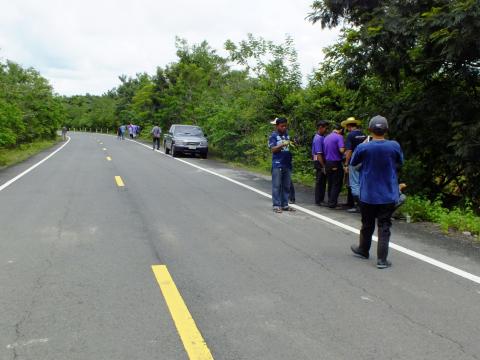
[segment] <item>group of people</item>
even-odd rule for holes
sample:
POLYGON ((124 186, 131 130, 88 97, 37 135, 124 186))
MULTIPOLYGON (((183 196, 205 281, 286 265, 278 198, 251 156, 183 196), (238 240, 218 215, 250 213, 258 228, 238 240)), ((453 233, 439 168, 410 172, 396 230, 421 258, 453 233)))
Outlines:
POLYGON ((320 206, 327 206, 333 209, 341 209, 342 207, 338 205, 338 199, 344 184, 346 184, 348 189, 347 204, 349 212, 359 212, 359 173, 358 169, 350 164, 354 152, 358 145, 371 139, 359 129, 361 122, 353 117, 351 117, 339 124, 335 124, 330 134, 327 135, 329 124, 325 121, 321 121, 317 123, 317 132, 313 138, 312 147, 312 158, 316 171, 315 194, 315 203, 320 206), (346 130, 348 134, 345 141, 344 134, 346 130), (325 195, 327 189, 327 202, 325 202, 325 195))
POLYGON ((134 139, 135 138, 139 135, 141 131, 141 127, 139 125, 135 125, 131 123, 127 125, 122 124, 118 127, 117 132, 117 139, 122 140, 126 139, 125 138, 125 134, 128 132, 130 139, 134 139))
MULTIPOLYGON (((376 221, 378 225, 377 267, 381 269, 389 267, 391 263, 387 260, 392 214, 404 198, 401 191, 404 185, 398 183, 398 171, 403 162, 403 153, 398 142, 385 139, 389 128, 387 118, 378 115, 370 119, 368 127, 369 135, 363 133, 360 127, 361 121, 351 117, 339 124, 330 125, 327 121, 319 121, 316 125, 317 131, 312 141, 312 158, 316 173, 315 190, 315 204, 333 209, 339 208, 338 199, 344 183, 348 185, 348 198, 349 212, 361 212, 362 222, 359 244, 351 247, 352 252, 357 256, 368 259, 376 221), (344 131, 348 133, 345 140, 344 131)), ((276 128, 269 138, 268 143, 272 153, 272 190, 273 212, 296 211, 289 203, 290 191, 292 187, 291 175, 292 171, 292 155, 290 151, 291 142, 288 132, 288 122, 286 118, 279 117, 272 122, 276 128)))

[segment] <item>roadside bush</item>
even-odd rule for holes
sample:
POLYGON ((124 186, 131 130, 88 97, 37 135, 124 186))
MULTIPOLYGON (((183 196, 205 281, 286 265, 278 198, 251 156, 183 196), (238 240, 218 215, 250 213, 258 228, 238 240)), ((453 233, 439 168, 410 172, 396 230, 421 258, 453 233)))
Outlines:
POLYGON ((480 232, 480 217, 476 215, 471 206, 471 203, 467 203, 465 208, 459 208, 457 207, 450 210, 443 207, 441 199, 439 199, 432 201, 420 196, 409 196, 404 205, 400 208, 400 212, 405 216, 409 215, 414 222, 419 221, 425 221, 434 222, 440 224, 442 231, 447 232, 451 229, 454 229, 460 231, 468 231, 479 236, 480 232))

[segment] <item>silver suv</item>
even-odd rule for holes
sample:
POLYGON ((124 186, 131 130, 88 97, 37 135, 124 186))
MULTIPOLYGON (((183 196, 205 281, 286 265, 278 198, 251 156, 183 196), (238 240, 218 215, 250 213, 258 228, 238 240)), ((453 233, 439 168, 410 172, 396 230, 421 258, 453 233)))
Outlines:
POLYGON ((169 130, 164 136, 163 146, 166 154, 172 153, 170 154, 175 157, 179 154, 192 154, 194 155, 199 154, 202 158, 206 159, 208 155, 208 142, 201 128, 197 126, 189 125, 173 124, 169 130))

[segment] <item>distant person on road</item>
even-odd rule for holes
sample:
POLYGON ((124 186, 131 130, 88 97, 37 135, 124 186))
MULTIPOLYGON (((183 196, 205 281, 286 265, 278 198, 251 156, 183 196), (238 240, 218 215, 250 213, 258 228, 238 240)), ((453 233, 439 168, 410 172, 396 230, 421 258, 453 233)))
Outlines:
POLYGON ((403 155, 400 145, 395 141, 386 140, 385 135, 388 130, 388 120, 384 117, 377 115, 369 121, 369 130, 372 134, 372 141, 358 145, 350 162, 352 166, 362 164, 360 170, 360 206, 362 218, 359 246, 352 245, 351 250, 357 255, 368 260, 376 220, 378 225, 377 268, 382 269, 391 266, 391 262, 387 260, 390 237, 391 217, 399 200, 399 187, 397 175, 397 170, 403 163, 403 155))
POLYGON ((348 183, 349 193, 353 197, 352 201, 351 208, 346 211, 353 213, 360 212, 359 205, 359 193, 360 189, 359 172, 355 167, 350 165, 351 158, 358 145, 364 142, 367 137, 359 128, 361 121, 354 118, 354 117, 350 117, 341 123, 342 126, 347 129, 348 133, 345 148, 345 170, 348 174, 348 183))
POLYGON ((68 130, 66 126, 63 126, 61 130, 62 138, 65 141, 67 137, 67 132, 68 130))
POLYGON ((130 139, 134 139, 135 135, 135 124, 134 126, 131 122, 128 126, 128 130, 130 139))
POLYGON ((125 125, 121 125, 120 127, 121 137, 122 140, 125 140, 126 127, 125 125))
POLYGON ((158 151, 160 149, 160 145, 161 129, 158 125, 156 125, 152 128, 151 132, 153 139, 153 150, 155 150, 155 147, 158 151))
POLYGON ((287 130, 287 118, 279 117, 272 121, 271 123, 276 125, 276 130, 269 136, 268 145, 272 153, 272 191, 273 211, 276 213, 280 213, 283 211, 296 211, 288 205, 289 197, 289 193, 291 185, 292 155, 289 150, 290 140, 287 130))
POLYGON ((328 208, 337 209, 338 200, 342 187, 344 174, 342 161, 345 148, 343 134, 343 129, 340 124, 336 124, 332 132, 324 138, 324 151, 326 172, 328 188, 328 208))
POLYGON ((325 199, 326 184, 327 180, 326 175, 326 166, 324 154, 324 141, 325 137, 328 127, 328 122, 321 120, 316 125, 317 131, 312 141, 312 158, 315 170, 316 170, 315 187, 315 204, 321 206, 325 199))

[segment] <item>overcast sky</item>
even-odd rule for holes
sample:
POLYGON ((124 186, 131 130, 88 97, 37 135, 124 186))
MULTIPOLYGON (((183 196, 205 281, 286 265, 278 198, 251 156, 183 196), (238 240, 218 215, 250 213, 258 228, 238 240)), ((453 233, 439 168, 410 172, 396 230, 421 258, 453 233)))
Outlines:
POLYGON ((319 24, 313 25, 305 20, 313 0, 207 0, 203 1, 173 0, 138 0, 134 1, 118 0, 0 0, 0 58, 12 60, 26 66, 33 66, 50 80, 56 92, 67 95, 88 93, 101 94, 119 84, 118 76, 122 74, 133 75, 138 72, 153 73, 157 66, 163 66, 175 60, 175 35, 185 38, 192 44, 206 39, 214 49, 222 50, 225 40, 230 39, 236 42, 246 38, 247 32, 281 43, 287 33, 293 37, 299 54, 299 59, 304 75, 309 73, 323 58, 322 48, 336 42, 338 31, 322 30, 319 24))

